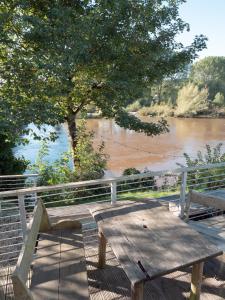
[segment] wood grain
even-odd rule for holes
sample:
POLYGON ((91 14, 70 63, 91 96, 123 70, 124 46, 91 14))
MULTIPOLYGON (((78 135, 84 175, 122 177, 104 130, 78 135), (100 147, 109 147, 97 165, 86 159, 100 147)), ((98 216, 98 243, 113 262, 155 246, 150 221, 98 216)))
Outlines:
POLYGON ((64 300, 85 300, 89 299, 87 275, 82 234, 81 228, 70 230, 55 230, 51 232, 41 234, 41 239, 38 245, 37 257, 33 263, 33 274, 31 284, 31 289, 34 299, 44 299, 53 300, 57 299, 64 300))
POLYGON ((203 269, 204 264, 202 261, 201 263, 195 264, 193 266, 192 272, 191 285, 191 289, 190 300, 200 300, 201 288, 202 281, 203 269))
POLYGON ((149 203, 143 203, 137 202, 131 205, 117 205, 112 207, 108 204, 97 206, 91 210, 92 215, 94 216, 111 246, 114 252, 128 276, 134 283, 155 278, 208 259, 209 258, 222 254, 222 251, 206 240, 183 221, 169 212, 156 201, 149 203))

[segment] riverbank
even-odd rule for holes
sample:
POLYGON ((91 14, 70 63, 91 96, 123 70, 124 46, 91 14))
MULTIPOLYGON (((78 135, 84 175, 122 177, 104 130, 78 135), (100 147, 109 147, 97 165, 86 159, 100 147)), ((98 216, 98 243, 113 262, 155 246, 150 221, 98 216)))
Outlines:
POLYGON ((194 114, 192 113, 186 112, 184 115, 176 114, 176 109, 173 107, 169 105, 165 104, 160 104, 162 105, 155 105, 148 107, 143 107, 136 111, 131 113, 135 113, 137 115, 147 117, 145 116, 156 117, 161 117, 168 118, 166 117, 183 118, 214 118, 212 119, 219 118, 217 119, 225 118, 225 108, 217 108, 209 109, 206 111, 199 112, 194 114))

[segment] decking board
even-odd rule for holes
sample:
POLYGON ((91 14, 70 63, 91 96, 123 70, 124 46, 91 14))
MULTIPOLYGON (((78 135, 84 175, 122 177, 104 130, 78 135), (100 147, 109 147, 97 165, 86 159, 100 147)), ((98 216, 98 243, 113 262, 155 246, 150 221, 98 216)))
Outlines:
POLYGON ((71 300, 69 299, 85 300, 89 299, 86 266, 84 253, 82 233, 81 229, 75 229, 71 230, 58 230, 51 232, 41 234, 37 249, 36 258, 33 263, 33 274, 31 282, 31 289, 34 299, 59 300, 71 300))

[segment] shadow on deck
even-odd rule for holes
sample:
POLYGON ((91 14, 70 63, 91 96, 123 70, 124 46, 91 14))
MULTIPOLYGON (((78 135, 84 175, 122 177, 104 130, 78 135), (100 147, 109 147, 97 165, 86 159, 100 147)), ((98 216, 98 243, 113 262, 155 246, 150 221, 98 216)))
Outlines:
MULTIPOLYGON (((109 245, 107 247, 107 257, 106 266, 105 270, 97 269, 98 247, 98 238, 96 224, 89 213, 88 208, 91 204, 86 205, 81 205, 47 209, 51 218, 56 219, 67 216, 71 218, 78 219, 83 223, 83 233, 85 248, 86 263, 87 267, 90 298, 92 300, 119 300, 117 299, 126 300, 130 299, 130 283, 124 271, 120 266, 109 245)), ((187 268, 146 283, 144 291, 144 300, 177 300, 188 299, 190 290, 191 268, 187 268)), ((225 255, 212 259, 205 263, 202 289, 201 300, 214 300, 225 299, 225 255)), ((218 222, 225 224, 225 218, 220 217, 219 221, 212 222, 213 218, 209 219, 211 224, 217 224, 218 228, 218 222)))

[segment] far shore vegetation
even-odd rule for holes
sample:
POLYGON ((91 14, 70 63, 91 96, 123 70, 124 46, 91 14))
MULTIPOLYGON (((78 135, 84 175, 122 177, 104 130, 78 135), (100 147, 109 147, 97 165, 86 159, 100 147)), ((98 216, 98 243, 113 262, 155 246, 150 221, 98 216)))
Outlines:
POLYGON ((142 97, 130 103, 126 108, 128 112, 137 113, 142 116, 183 117, 225 117, 225 57, 207 57, 189 66, 188 65, 184 71, 171 77, 155 83, 153 86, 146 90, 142 97))

